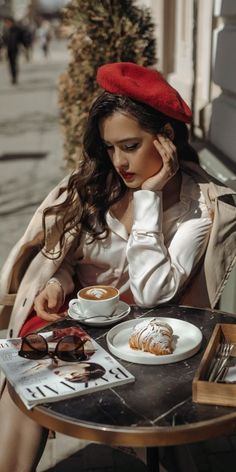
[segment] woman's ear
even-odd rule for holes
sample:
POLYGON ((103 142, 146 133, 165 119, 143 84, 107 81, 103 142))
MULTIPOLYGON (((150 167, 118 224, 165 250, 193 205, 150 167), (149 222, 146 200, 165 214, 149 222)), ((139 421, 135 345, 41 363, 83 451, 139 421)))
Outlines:
POLYGON ((171 124, 170 123, 166 123, 163 128, 163 134, 165 134, 172 142, 174 139, 175 135, 174 130, 171 124))

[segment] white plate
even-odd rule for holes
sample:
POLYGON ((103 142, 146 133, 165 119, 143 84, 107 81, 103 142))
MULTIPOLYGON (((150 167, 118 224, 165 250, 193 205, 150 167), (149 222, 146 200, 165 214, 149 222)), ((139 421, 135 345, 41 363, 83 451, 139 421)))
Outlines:
POLYGON ((96 317, 88 319, 84 319, 79 312, 76 312, 70 308, 68 310, 68 316, 80 322, 85 325, 92 326, 106 326, 111 325, 118 321, 123 319, 130 313, 131 307, 126 303, 120 300, 115 311, 112 317, 107 318, 102 316, 97 318, 96 317))
POLYGON ((111 353, 122 359, 140 364, 167 364, 172 363, 186 359, 195 354, 200 349, 202 338, 202 334, 199 328, 188 322, 177 319, 160 317, 160 319, 167 323, 172 327, 176 342, 175 348, 172 354, 160 356, 130 348, 128 341, 133 327, 143 320, 150 320, 154 317, 149 318, 141 318, 124 322, 110 329, 107 335, 107 341, 108 347, 111 353))

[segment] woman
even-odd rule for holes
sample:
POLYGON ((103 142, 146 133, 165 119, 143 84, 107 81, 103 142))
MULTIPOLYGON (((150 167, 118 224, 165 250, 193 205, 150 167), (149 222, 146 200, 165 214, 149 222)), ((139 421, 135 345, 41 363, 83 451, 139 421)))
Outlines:
POLYGON ((54 373, 62 377, 66 380, 70 382, 81 383, 89 382, 89 381, 98 379, 102 377, 106 372, 104 367, 96 363, 84 362, 72 365, 71 364, 67 365, 64 363, 59 363, 58 367, 59 369, 54 370, 54 373))
MULTIPOLYGON (((143 306, 152 306, 168 302, 175 303, 183 302, 198 306, 215 306, 231 269, 235 255, 235 208, 230 200, 232 191, 216 183, 196 165, 195 153, 188 143, 187 123, 191 121, 191 112, 176 90, 171 87, 158 72, 130 63, 117 63, 103 65, 98 70, 97 81, 104 90, 91 107, 84 137, 83 156, 77 170, 48 196, 34 216, 24 236, 11 253, 5 267, 1 293, 18 291, 9 324, 9 332, 13 335, 22 334, 65 316, 65 303, 80 286, 99 284, 109 284, 118 287, 123 300, 143 306), (32 310, 33 305, 37 315, 32 310)), ((0 415, 8 414, 8 429, 1 432, 2 445, 0 460, 0 472, 8 470, 30 471, 40 455, 41 428, 18 411, 4 388, 0 415), (16 463, 4 447, 10 442, 16 446, 16 463), (31 432, 26 436, 21 434, 22 441, 18 440, 22 428, 31 432), (15 414, 19 420, 16 427, 15 414)))

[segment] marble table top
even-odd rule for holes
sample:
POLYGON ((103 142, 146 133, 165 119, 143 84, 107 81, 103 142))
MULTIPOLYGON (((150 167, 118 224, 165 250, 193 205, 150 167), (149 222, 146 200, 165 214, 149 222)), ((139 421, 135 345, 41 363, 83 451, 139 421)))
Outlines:
MULTIPOLYGON (((236 421, 236 408, 213 405, 197 404, 192 401, 192 380, 199 364, 216 323, 236 323, 236 315, 232 315, 218 311, 174 306, 169 306, 147 309, 132 306, 131 311, 126 319, 139 319, 145 317, 164 317, 180 319, 196 325, 202 332, 203 338, 200 350, 190 358, 175 363, 162 365, 145 365, 133 363, 119 359, 120 363, 124 365, 135 377, 135 382, 48 404, 38 406, 27 413, 38 422, 47 427, 69 435, 113 445, 145 446, 149 447, 187 443, 206 439, 235 429, 236 421)), ((107 350, 106 335, 111 326, 101 327, 93 327, 85 326, 85 330, 107 350)), ((57 323, 57 327, 76 325, 79 321, 68 320, 57 323)), ((17 404, 22 408, 17 399, 17 404)))

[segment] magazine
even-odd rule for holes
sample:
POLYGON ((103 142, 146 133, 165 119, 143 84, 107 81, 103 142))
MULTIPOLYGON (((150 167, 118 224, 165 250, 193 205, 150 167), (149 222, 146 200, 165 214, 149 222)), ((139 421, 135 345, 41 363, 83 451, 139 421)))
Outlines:
POLYGON ((57 401, 67 398, 121 385, 128 382, 132 382, 136 379, 114 358, 93 339, 81 327, 75 326, 71 327, 58 329, 39 333, 46 339, 49 347, 49 351, 54 350, 59 340, 68 335, 79 335, 84 343, 85 360, 73 362, 66 362, 55 357, 51 358, 48 356, 38 360, 32 360, 20 356, 19 352, 21 345, 21 338, 3 339, 0 340, 0 366, 8 379, 28 410, 39 404, 57 401))

